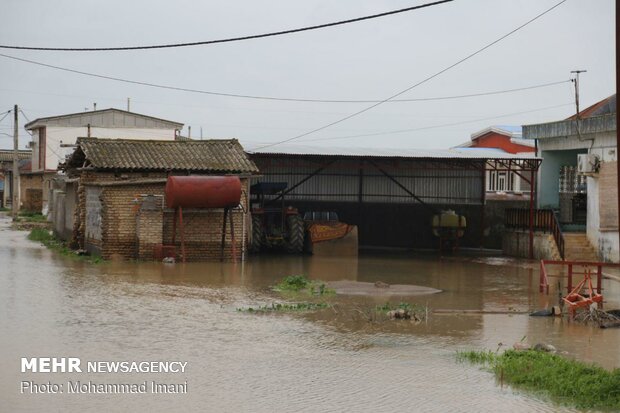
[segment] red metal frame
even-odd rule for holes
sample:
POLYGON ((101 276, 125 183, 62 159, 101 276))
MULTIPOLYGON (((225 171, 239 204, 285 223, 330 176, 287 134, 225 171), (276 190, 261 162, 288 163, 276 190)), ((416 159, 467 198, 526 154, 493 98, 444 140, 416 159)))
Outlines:
POLYGON ((601 308, 603 304, 603 297, 600 293, 601 271, 601 266, 598 267, 597 286, 597 292, 594 292, 591 276, 591 272, 589 268, 585 269, 584 277, 582 281, 564 297, 562 299, 564 303, 568 305, 569 310, 571 317, 574 317, 577 309, 582 308, 587 308, 594 303, 597 303, 601 308), (582 290, 587 286, 587 292, 582 295, 582 290))
POLYGON ((565 267, 567 267, 568 271, 566 276, 568 281, 567 286, 567 292, 570 293, 573 291, 573 275, 581 275, 585 276, 590 270, 590 268, 596 268, 596 276, 597 280, 596 287, 596 291, 599 295, 602 290, 602 268, 605 267, 620 268, 620 264, 616 263, 577 261, 565 261, 545 260, 541 260, 540 265, 539 292, 549 294, 549 289, 548 276, 546 265, 559 265, 565 267), (584 272, 573 272, 575 266, 579 266, 584 268, 584 272))

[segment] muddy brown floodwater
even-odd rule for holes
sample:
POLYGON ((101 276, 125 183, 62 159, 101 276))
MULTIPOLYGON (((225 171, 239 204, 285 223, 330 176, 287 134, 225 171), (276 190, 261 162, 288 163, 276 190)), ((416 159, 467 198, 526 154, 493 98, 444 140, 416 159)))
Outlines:
MULTIPOLYGON (((534 395, 497 384, 492 373, 454 361, 457 349, 497 349, 501 342, 507 347, 518 341, 550 343, 575 358, 598 363, 607 368, 620 367, 620 329, 603 330, 551 318, 532 318, 522 314, 431 314, 426 324, 401 321, 370 323, 356 309, 405 300, 435 309, 458 309, 496 311, 531 311, 556 302, 556 292, 544 297, 537 292, 538 269, 535 263, 501 258, 416 256, 409 254, 376 254, 344 259, 303 256, 253 256, 244 264, 205 263, 168 265, 157 263, 88 263, 60 256, 26 239, 26 233, 8 230, 8 218, 0 217, 0 390, 2 411, 51 411, 68 412, 99 411, 206 411, 223 412, 324 411, 353 412, 436 411, 498 412, 503 411, 569 411, 534 395), (257 306, 284 300, 268 287, 290 274, 304 274, 313 279, 412 284, 440 289, 442 293, 404 297, 338 295, 327 298, 335 307, 312 313, 252 314, 235 311, 240 307, 257 306), (20 357, 78 357, 84 361, 106 361, 179 360, 188 362, 185 374, 141 373, 20 373, 20 357), (188 383, 187 394, 135 394, 131 395, 79 394, 20 394, 20 382, 25 380, 39 382, 93 381, 126 383, 148 381, 188 383)), ((605 281, 607 307, 619 308, 620 283, 605 281)))

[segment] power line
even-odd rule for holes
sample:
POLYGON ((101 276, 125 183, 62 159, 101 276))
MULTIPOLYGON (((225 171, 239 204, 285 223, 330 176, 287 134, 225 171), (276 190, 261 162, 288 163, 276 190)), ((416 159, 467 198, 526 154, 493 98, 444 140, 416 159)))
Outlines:
MULTIPOLYGON (((166 85, 121 78, 112 76, 97 74, 54 65, 32 60, 21 58, 0 53, 0 57, 4 57, 10 59, 41 66, 58 70, 87 76, 120 82, 162 89, 163 89, 218 96, 262 100, 315 103, 386 103, 386 100, 357 100, 335 99, 318 99, 296 98, 252 95, 238 94, 210 91, 166 85)), ((509 93, 553 86, 569 82, 571 80, 565 80, 518 88, 484 92, 460 95, 405 99, 390 99, 389 102, 404 102, 427 101, 457 99, 509 93)))
POLYGON ((345 20, 294 29, 285 30, 274 32, 222 39, 182 43, 141 46, 111 47, 96 47, 80 48, 58 47, 39 47, 4 45, 0 45, 0 48, 7 49, 49 51, 83 52, 104 51, 122 51, 135 50, 158 49, 208 45, 241 41, 278 36, 320 29, 364 21, 430 7, 454 1, 452 0, 443 0, 434 2, 386 12, 345 20))
MULTIPOLYGON (((458 99, 486 96, 511 93, 549 87, 571 82, 573 81, 569 79, 567 80, 557 81, 516 88, 457 95, 445 96, 427 97, 404 99, 394 99, 389 101, 389 103, 430 101, 436 101, 458 99)), ((229 97, 276 100, 297 102, 320 103, 373 103, 380 102, 380 100, 329 99, 319 99, 297 98, 276 97, 249 95, 243 95, 187 89, 186 91, 199 93, 221 95, 229 97)), ((70 97, 75 98, 91 99, 94 97, 39 92, 9 89, 0 89, 0 90, 30 93, 45 95, 70 97)), ((132 100, 135 102, 154 104, 164 104, 160 102, 153 102, 138 100, 132 100)), ((111 98, 100 98, 103 99, 121 101, 125 102, 127 99, 111 98)), ((180 105, 191 107, 204 107, 195 105, 180 105)), ((0 54, 0 56, 7 57, 9 56, 0 54)))
POLYGON ((9 111, 4 112, 4 115, 1 119, 0 117, 0 122, 4 120, 11 112, 11 110, 7 110, 9 111))
POLYGON ((22 109, 19 110, 20 112, 28 122, 32 122, 31 121, 27 115, 26 115, 22 109))
POLYGON ((382 132, 363 134, 342 136, 321 138, 305 140, 302 142, 330 141, 333 140, 341 140, 362 137, 380 136, 394 134, 434 129, 473 123, 490 120, 512 116, 536 112, 568 106, 572 106, 573 102, 563 104, 545 107, 524 111, 505 114, 471 120, 424 127, 405 129, 382 132))
POLYGON ((568 0, 563 0, 539 14, 521 25, 481 48, 430 76, 412 85, 381 101, 349 115, 338 120, 334 121, 305 133, 277 142, 258 148, 262 149, 302 138, 343 122, 354 117, 358 116, 415 88, 437 77, 451 69, 468 60, 496 44, 558 7, 568 0))

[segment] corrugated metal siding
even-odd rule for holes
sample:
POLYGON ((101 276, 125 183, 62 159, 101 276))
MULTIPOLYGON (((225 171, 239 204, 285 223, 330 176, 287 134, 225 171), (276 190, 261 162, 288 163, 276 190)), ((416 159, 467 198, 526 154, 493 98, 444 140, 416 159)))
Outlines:
MULTIPOLYGON (((337 160, 314 176, 300 183, 319 168, 322 164, 305 160, 281 157, 274 158, 252 157, 262 173, 261 182, 287 182, 289 188, 297 186, 285 197, 290 200, 307 201, 358 202, 360 195, 360 160, 337 160)), ((452 161, 450 165, 440 161, 399 160, 395 161, 388 160, 375 162, 376 165, 394 178, 406 188, 427 203, 434 204, 468 204, 477 205, 481 204, 482 190, 481 170, 472 170, 464 164, 460 168, 452 161)), ((362 188, 362 202, 369 203, 411 204, 417 201, 369 162, 364 161, 363 165, 362 188)), ((333 161, 326 158, 325 163, 333 161)))

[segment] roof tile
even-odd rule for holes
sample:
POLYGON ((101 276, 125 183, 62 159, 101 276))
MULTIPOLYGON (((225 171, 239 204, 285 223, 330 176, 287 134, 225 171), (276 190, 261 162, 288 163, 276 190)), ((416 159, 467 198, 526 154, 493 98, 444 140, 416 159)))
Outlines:
POLYGON ((182 141, 138 140, 87 138, 78 138, 77 148, 61 169, 68 169, 74 167, 81 167, 85 159, 96 169, 105 169, 128 170, 132 169, 145 170, 182 170, 202 172, 247 173, 257 173, 258 169, 245 153, 237 139, 223 140, 182 141))

